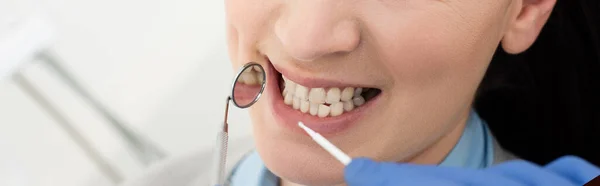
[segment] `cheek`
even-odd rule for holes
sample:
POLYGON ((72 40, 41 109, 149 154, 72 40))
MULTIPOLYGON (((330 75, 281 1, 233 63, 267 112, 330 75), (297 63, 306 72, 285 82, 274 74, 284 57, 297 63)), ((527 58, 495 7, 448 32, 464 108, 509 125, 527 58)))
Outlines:
POLYGON ((437 3, 417 1, 408 1, 407 8, 400 12, 390 11, 377 14, 368 18, 365 22, 373 39, 371 46, 376 54, 387 68, 388 73, 392 74, 395 85, 407 88, 423 89, 434 85, 437 86, 460 82, 466 79, 474 80, 466 84, 471 84, 481 77, 501 38, 502 22, 502 14, 497 5, 491 3, 465 0, 453 2, 437 3), (387 24, 377 24, 383 22, 387 24))
POLYGON ((416 12, 398 24, 384 27, 374 28, 373 33, 375 37, 375 46, 381 46, 377 50, 378 56, 393 76, 394 82, 394 87, 403 90, 425 91, 430 89, 439 91, 442 87, 452 90, 467 89, 472 92, 477 87, 500 40, 499 33, 500 27, 497 21, 492 17, 477 17, 477 14, 469 15, 459 15, 447 10, 440 9, 431 11, 448 12, 447 14, 433 15, 428 15, 423 12, 416 12), (485 24, 469 24, 472 22, 485 22, 485 24))
POLYGON ((465 111, 469 109, 473 97, 499 41, 498 30, 502 30, 494 17, 478 17, 474 14, 467 18, 450 11, 441 9, 437 12, 448 12, 448 15, 427 15, 422 12, 406 12, 405 19, 397 20, 395 24, 377 25, 371 26, 370 34, 374 36, 370 46, 384 67, 393 83, 390 89, 388 111, 383 111, 385 118, 390 118, 386 125, 386 130, 380 130, 378 134, 384 136, 381 140, 392 139, 387 146, 394 147, 394 143, 409 146, 409 150, 397 146, 396 152, 415 152, 431 143, 447 133, 458 124, 465 111), (470 24, 464 19, 474 19, 473 22, 486 22, 486 24, 470 24))
POLYGON ((238 33, 234 26, 232 25, 227 25, 227 30, 226 28, 227 34, 227 38, 228 54, 231 62, 233 66, 239 65, 240 64, 235 64, 236 62, 241 60, 238 60, 239 45, 238 47, 239 42, 238 33))
POLYGON ((263 0, 260 4, 253 1, 241 0, 227 0, 225 4, 226 11, 227 33, 228 48, 230 59, 234 66, 240 66, 244 63, 257 59, 258 54, 257 47, 259 43, 270 31, 269 27, 263 25, 268 25, 272 16, 269 12, 272 12, 276 5, 267 0, 263 0))

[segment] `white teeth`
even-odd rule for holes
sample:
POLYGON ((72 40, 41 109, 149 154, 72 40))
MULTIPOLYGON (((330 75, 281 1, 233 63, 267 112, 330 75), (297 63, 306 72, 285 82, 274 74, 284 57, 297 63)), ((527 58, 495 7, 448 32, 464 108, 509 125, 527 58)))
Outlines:
POLYGON ((301 101, 300 107, 300 111, 303 113, 307 113, 309 110, 310 106, 310 102, 308 101, 302 100, 304 101, 301 101))
POLYGON ((264 83, 264 74, 260 72, 258 72, 257 75, 258 84, 261 85, 264 83))
POLYGON ((322 104, 320 104, 318 110, 318 117, 322 117, 321 118, 328 116, 330 112, 330 107, 322 104))
POLYGON ((363 89, 361 88, 357 88, 354 90, 354 94, 353 97, 357 97, 361 96, 363 89))
MULTIPOLYGON (((295 83, 283 77, 284 81, 283 83, 284 89, 282 95, 284 99, 284 103, 301 112, 309 114, 313 116, 317 116, 322 118, 330 116, 333 117, 342 115, 343 113, 351 111, 357 107, 362 105, 366 102, 363 96, 362 97, 363 88, 357 88, 351 87, 339 88, 333 87, 325 91, 325 88, 309 88, 295 83)), ((262 83, 261 75, 253 72, 255 83, 262 83)), ((247 82, 246 77, 252 82, 252 78, 244 74, 240 79, 244 82, 247 82)))
POLYGON ((354 88, 352 87, 347 87, 346 89, 345 87, 341 93, 341 95, 340 100, 345 102, 346 101, 350 101, 352 98, 354 94, 354 88))
POLYGON ((237 83, 238 82, 250 85, 256 85, 254 84, 261 85, 264 81, 264 75, 260 69, 259 67, 255 66, 253 67, 245 70, 239 75, 241 76, 237 79, 237 83))
POLYGON ((296 97, 294 97, 293 102, 293 108, 295 109, 299 109, 301 105, 300 106, 301 102, 300 104, 300 98, 296 97))
POLYGON ((250 72, 247 72, 245 76, 246 76, 245 78, 246 84, 253 85, 258 83, 257 77, 254 73, 250 72))
POLYGON ((313 88, 310 90, 309 97, 310 98, 308 98, 311 103, 319 103, 317 104, 325 103, 326 98, 327 98, 326 94, 325 89, 321 88, 313 88))
POLYGON ((318 109, 320 104, 312 103, 310 103, 309 113, 314 116, 318 114, 318 109))
POLYGON ((353 101, 347 101, 343 102, 343 105, 344 111, 348 112, 354 109, 354 105, 353 101))
POLYGON ((253 85, 257 83, 257 79, 255 75, 253 73, 249 72, 243 72, 240 76, 242 77, 240 77, 244 83, 249 85, 253 85))
POLYGON ((295 96, 301 99, 302 100, 307 100, 308 98, 308 89, 305 87, 301 85, 296 85, 296 88, 294 96, 295 96))
POLYGON ((330 88, 328 92, 327 91, 327 96, 326 103, 330 103, 331 104, 336 103, 340 101, 341 92, 339 88, 330 88))
POLYGON ((354 98, 353 97, 353 101, 354 105, 359 106, 363 105, 365 103, 365 99, 361 96, 359 96, 354 98))
POLYGON ((292 105, 293 103, 293 94, 291 93, 289 93, 285 95, 284 102, 286 105, 292 105))
POLYGON ((253 66, 253 69, 258 72, 262 72, 261 68, 258 66, 253 66))
POLYGON ((287 93, 292 92, 290 93, 295 93, 296 89, 296 84, 288 80, 285 80, 285 89, 287 93))
POLYGON ((343 107, 343 103, 342 102, 339 102, 332 104, 330 108, 331 108, 330 113, 331 116, 333 117, 341 115, 344 111, 343 107))

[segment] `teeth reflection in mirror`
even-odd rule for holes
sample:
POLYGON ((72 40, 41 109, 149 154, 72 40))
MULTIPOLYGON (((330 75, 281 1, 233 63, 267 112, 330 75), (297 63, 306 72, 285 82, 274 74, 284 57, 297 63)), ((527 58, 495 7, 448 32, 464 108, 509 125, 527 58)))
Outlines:
POLYGON ((325 103, 326 98, 326 94, 325 89, 321 88, 313 88, 310 90, 309 97, 309 101, 312 103, 319 103, 317 104, 325 103))
POLYGON ((238 78, 237 81, 241 83, 246 84, 245 76, 246 78, 245 72, 242 72, 238 78))
POLYGON ((352 100, 348 101, 344 101, 343 104, 344 111, 348 112, 354 109, 354 104, 352 100))
POLYGON ((300 107, 300 111, 303 113, 307 113, 309 110, 310 106, 310 102, 305 100, 302 100, 301 103, 300 107))
POLYGON ((354 98, 353 97, 353 101, 354 105, 359 106, 363 105, 365 103, 365 99, 361 96, 359 96, 354 98))
POLYGON ((264 83, 264 74, 260 72, 258 72, 257 75, 258 84, 261 85, 264 83))
POLYGON ((338 103, 333 103, 330 108, 331 110, 330 109, 330 114, 332 117, 341 115, 344 111, 343 106, 343 102, 336 102, 338 103))
POLYGON ((327 91, 327 96, 326 103, 332 104, 335 103, 339 102, 340 100, 341 93, 339 88, 330 88, 328 92, 327 91))
POLYGON ((340 100, 343 101, 350 101, 352 98, 354 94, 354 88, 352 87, 347 87, 346 89, 345 87, 341 94, 340 100))
POLYGON ((320 104, 318 110, 318 117, 322 117, 321 118, 328 116, 330 112, 330 107, 322 104, 320 104))
POLYGON ((309 113, 314 116, 318 114, 318 112, 319 104, 315 103, 310 103, 309 113))
POLYGON ((259 66, 255 65, 254 67, 253 65, 253 69, 257 72, 262 72, 261 68, 259 66))
POLYGON ((248 72, 246 71, 242 73, 241 76, 245 84, 252 85, 257 84, 257 80, 255 75, 253 74, 255 73, 248 72))

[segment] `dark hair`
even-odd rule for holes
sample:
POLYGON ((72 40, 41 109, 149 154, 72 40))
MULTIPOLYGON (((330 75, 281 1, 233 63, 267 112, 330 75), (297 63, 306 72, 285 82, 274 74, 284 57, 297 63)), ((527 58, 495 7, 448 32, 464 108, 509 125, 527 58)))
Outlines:
POLYGON ((502 146, 522 158, 540 164, 545 164, 563 155, 576 155, 600 166, 600 0, 558 0, 557 4, 536 42, 526 52, 516 55, 509 55, 499 47, 481 84, 474 106, 483 119, 488 123, 491 130, 502 146))

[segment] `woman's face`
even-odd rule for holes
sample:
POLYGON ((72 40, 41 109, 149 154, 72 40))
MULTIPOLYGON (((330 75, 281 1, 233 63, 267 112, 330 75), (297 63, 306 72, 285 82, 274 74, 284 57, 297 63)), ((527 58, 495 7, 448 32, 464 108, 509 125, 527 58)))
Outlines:
POLYGON ((342 165, 323 150, 296 126, 301 121, 325 136, 352 157, 364 156, 379 160, 421 163, 439 163, 451 149, 461 135, 475 93, 491 58, 517 9, 511 0, 287 0, 226 0, 229 52, 234 68, 239 68, 245 63, 252 61, 262 64, 267 70, 267 86, 261 100, 250 109, 257 150, 269 169, 284 180, 306 185, 331 185, 343 183, 342 165))

